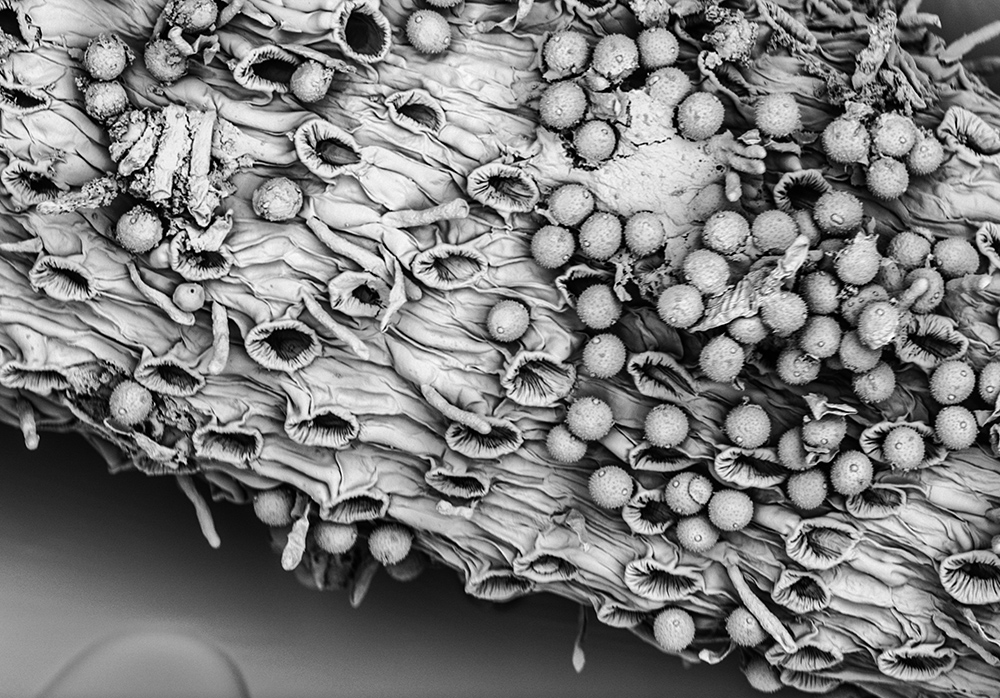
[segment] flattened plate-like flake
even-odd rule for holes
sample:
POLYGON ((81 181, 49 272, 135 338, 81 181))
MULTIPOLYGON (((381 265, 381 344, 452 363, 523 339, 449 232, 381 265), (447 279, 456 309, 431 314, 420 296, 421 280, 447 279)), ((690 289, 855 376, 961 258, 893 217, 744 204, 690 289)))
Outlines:
POLYGON ((44 293, 53 299, 65 302, 90 300, 97 295, 92 274, 81 264, 71 259, 50 255, 41 255, 36 261, 29 273, 29 283, 34 290, 44 293))
POLYGON ((567 396, 572 391, 576 378, 576 370, 573 365, 560 362, 553 356, 544 352, 532 351, 520 351, 509 362, 500 383, 509 398, 521 405, 532 407, 548 407, 567 396))
POLYGON ((850 557, 861 538, 861 532, 851 526, 829 518, 820 517, 801 521, 786 539, 785 544, 786 553, 795 561, 807 569, 822 570, 833 568, 850 557))
POLYGON ((675 472, 689 467, 698 461, 677 449, 666 449, 655 446, 644 440, 632 448, 628 454, 628 462, 630 467, 635 470, 654 472, 675 472))
POLYGON ((16 116, 22 116, 48 109, 51 105, 51 96, 46 92, 38 88, 21 85, 0 78, 0 112, 16 116))
POLYGON ((1000 557, 988 550, 973 550, 949 556, 942 561, 939 570, 939 578, 944 589, 959 603, 970 605, 978 605, 1000 603, 1000 557))
POLYGON ((572 580, 578 575, 579 569, 576 565, 551 551, 533 551, 526 554, 515 557, 512 563, 514 573, 526 579, 541 583, 572 580))
POLYGON ((313 119, 301 125, 294 133, 293 141, 297 157, 308 170, 324 182, 333 183, 338 176, 349 173, 361 164, 360 146, 348 132, 323 119, 313 119))
POLYGON ((484 474, 471 472, 456 473, 444 468, 433 467, 425 474, 424 478, 428 485, 445 496, 468 500, 481 498, 488 493, 490 485, 490 478, 484 474))
POLYGON ((882 462, 887 462, 882 451, 882 446, 887 435, 895 428, 899 426, 906 426, 915 430, 924 438, 925 446, 925 455, 922 461, 912 470, 918 470, 935 466, 945 462, 948 456, 948 450, 934 439, 934 430, 922 422, 896 422, 884 421, 866 428, 859 437, 859 442, 864 453, 873 459, 882 462))
POLYGON ((469 195, 476 201, 501 213, 520 212, 531 212, 539 201, 540 195, 536 182, 523 170, 515 166, 493 161, 475 169, 468 175, 467 188, 469 195))
POLYGON ((831 190, 831 185, 823 176, 822 171, 813 169, 789 172, 783 175, 776 184, 773 193, 775 204, 780 210, 787 212, 811 209, 820 196, 831 190))
POLYGON ((933 645, 917 645, 882 651, 876 659, 878 669, 884 674, 901 681, 923 682, 932 680, 953 668, 958 660, 952 649, 933 645))
POLYGON ((71 387, 71 382, 61 368, 57 366, 30 366, 18 361, 9 361, 0 367, 0 385, 12 389, 24 390, 41 395, 49 395, 52 391, 65 390, 71 387))
POLYGON ((133 376, 135 380, 150 390, 159 393, 176 397, 188 397, 197 393, 204 387, 206 381, 203 376, 168 357, 154 357, 150 356, 142 360, 135 370, 133 376))
POLYGON ((907 496, 905 490, 894 486, 877 483, 858 494, 845 498, 845 508, 854 518, 866 520, 886 518, 897 514, 899 510, 906 506, 907 496))
POLYGON ((299 370, 311 364, 320 353, 321 347, 318 336, 310 327, 297 320, 277 320, 259 324, 250 330, 245 337, 245 347, 248 355, 261 366, 269 370, 292 372, 299 370))
POLYGON ((770 448, 748 449, 731 447, 718 454, 712 466, 713 472, 720 481, 738 488, 765 488, 779 485, 788 478, 789 472, 781 465, 775 450, 770 448))
POLYGON ((492 459, 515 452, 523 443, 523 436, 520 429, 510 420, 487 416, 482 418, 492 426, 490 433, 482 434, 460 423, 452 423, 446 431, 445 440, 449 448, 461 454, 474 459, 492 459))
POLYGON ((417 89, 393 93, 385 98, 388 116, 391 121, 402 128, 418 134, 437 134, 446 123, 445 113, 439 102, 426 91, 417 89))
POLYGON ((598 607, 596 610, 597 617, 599 621, 611 627, 622 628, 632 628, 641 624, 645 619, 647 614, 643 612, 629 609, 612 602, 606 602, 598 607))
POLYGON ((330 36, 349 59, 364 64, 372 64, 382 61, 389 53, 392 41, 391 24, 384 14, 364 0, 347 0, 338 7, 333 20, 334 26, 330 36))
POLYGON ((676 522, 677 517, 665 502, 665 492, 664 488, 649 490, 639 487, 637 491, 622 510, 622 518, 633 532, 639 535, 659 535, 663 533, 676 522))
POLYGON ((376 317, 389 303, 390 289, 386 283, 372 274, 365 272, 349 272, 338 273, 328 284, 329 300, 332 309, 352 317, 376 317))
POLYGON ((469 245, 440 244, 416 255, 411 264, 411 269, 415 277, 427 286, 443 290, 450 290, 474 285, 485 272, 488 267, 488 260, 480 251, 469 245))
POLYGON ((215 460, 245 468, 252 462, 258 460, 263 448, 263 435, 256 429, 233 425, 229 426, 206 425, 196 430, 191 437, 197 457, 215 460))
POLYGON ((797 614, 806 614, 821 610, 829 606, 832 599, 829 588, 825 581, 818 576, 809 572, 787 569, 783 569, 775 583, 771 593, 772 600, 797 614))
POLYGON ((894 341, 895 351, 900 360, 915 364, 928 371, 932 370, 944 361, 961 359, 969 348, 969 339, 958 330, 954 321, 949 318, 934 314, 913 314, 911 320, 902 333, 898 334, 894 341))
POLYGON ((531 593, 534 589, 535 584, 530 580, 516 576, 512 571, 489 570, 469 577, 465 586, 465 592, 473 597, 494 602, 504 602, 531 593))
POLYGON ((782 669, 780 676, 780 680, 783 685, 791 687, 804 693, 821 694, 830 693, 843 683, 836 679, 830 678, 807 672, 797 671, 790 669, 782 669))
POLYGON ((678 602, 704 590, 704 578, 695 568, 663 563, 650 556, 631 561, 626 565, 623 577, 625 583, 629 590, 641 597, 657 603, 678 602))
POLYGON ((286 415, 285 432, 295 442, 305 445, 337 449, 343 448, 352 442, 359 435, 360 425, 356 417, 347 410, 336 406, 316 407, 308 415, 294 415, 290 412, 286 415))
POLYGON ((698 381, 670 355, 662 352, 648 351, 631 355, 626 365, 627 372, 632 376, 637 389, 642 395, 659 399, 690 399, 699 393, 698 381))
POLYGON ((299 59, 276 45, 270 44, 257 47, 248 52, 233 68, 233 76, 236 82, 247 89, 268 94, 275 93, 283 94, 290 91, 290 83, 292 75, 300 63, 299 59))

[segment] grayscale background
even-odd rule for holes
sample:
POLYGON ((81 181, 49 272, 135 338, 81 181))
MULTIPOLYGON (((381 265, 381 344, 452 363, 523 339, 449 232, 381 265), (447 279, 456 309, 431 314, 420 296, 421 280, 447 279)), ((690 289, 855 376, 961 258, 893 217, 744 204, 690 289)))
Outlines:
MULTIPOLYGON (((201 536, 191 505, 171 481, 130 474, 109 476, 98 456, 77 436, 43 434, 39 450, 28 453, 16 431, 0 426, 0 678, 0 698, 33 697, 75 655, 93 642, 129 631, 150 630, 180 631, 219 644, 243 670, 254 698, 405 696, 409 698, 546 698, 604 696, 702 698, 761 696, 747 686, 734 660, 717 667, 686 667, 625 632, 591 621, 585 647, 588 666, 578 676, 570 665, 577 618, 577 606, 556 597, 536 596, 505 605, 488 605, 466 597, 456 572, 434 569, 410 584, 398 584, 384 575, 377 578, 361 608, 352 610, 345 594, 310 592, 280 568, 279 557, 269 550, 267 533, 248 507, 212 505, 223 544, 213 551, 201 536)), ((945 37, 955 37, 1000 16, 997 0, 926 0, 923 10, 941 13, 945 37)), ((976 53, 1000 53, 1000 40, 976 53)), ((786 689, 778 698, 803 695, 786 689)))

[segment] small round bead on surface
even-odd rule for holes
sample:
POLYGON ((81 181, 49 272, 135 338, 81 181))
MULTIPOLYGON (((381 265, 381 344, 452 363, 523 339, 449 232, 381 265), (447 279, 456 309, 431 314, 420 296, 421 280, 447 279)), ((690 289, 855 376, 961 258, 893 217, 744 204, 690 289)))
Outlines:
POLYGON ((934 427, 937 438, 948 450, 959 450, 971 447, 978 436, 979 427, 973 413, 966 408, 959 405, 946 406, 939 412, 935 419, 934 427))
POLYGON ((683 100, 677 109, 677 118, 680 131, 684 137, 694 141, 706 140, 717 132, 721 128, 725 115, 725 109, 720 99, 711 93, 703 92, 695 92, 683 100))
POLYGON ((587 447, 586 442, 573 435, 565 425, 561 424, 552 428, 546 438, 546 446, 549 456, 559 463, 570 464, 579 462, 586 454, 587 447))
POLYGON ((825 315, 810 316, 798 337, 798 347, 808 355, 821 359, 830 358, 836 354, 842 337, 842 331, 839 323, 833 317, 825 315))
POLYGON ((888 256, 905 268, 914 268, 922 266, 931 252, 931 243, 927 238, 913 231, 903 231, 892 237, 888 249, 888 256))
POLYGON ((668 608, 659 612, 655 618, 653 625, 654 637, 657 643, 662 649, 672 652, 678 652, 685 649, 693 642, 695 635, 695 625, 692 616, 681 608, 668 608))
POLYGON ((970 396, 975 387, 976 377, 974 369, 967 362, 956 360, 942 362, 934 371, 931 377, 930 384, 931 396, 939 403, 943 405, 952 405, 960 403, 970 396))
POLYGON ((890 201, 898 198, 906 192, 909 186, 909 175, 905 165, 901 162, 892 158, 882 157, 874 160, 870 163, 866 171, 866 184, 870 192, 883 201, 890 201))
POLYGON ((661 320, 669 326, 679 329, 685 329, 695 324, 702 317, 704 310, 704 302, 701 292, 693 286, 686 284, 677 284, 664 289, 661 293, 657 303, 657 312, 661 320))
POLYGON ((688 253, 684 259, 683 266, 683 272, 685 277, 690 284, 706 295, 711 296, 720 294, 728 287, 730 276, 730 269, 729 264, 725 258, 719 254, 707 249, 697 249, 688 253))
POLYGON ((251 198, 254 211, 258 216, 268 221, 277 222, 289 220, 295 217, 301 209, 304 201, 302 190, 297 183, 286 177, 274 177, 265 181, 254 190, 251 198))
POLYGON ((157 39, 148 43, 144 52, 144 63, 148 71, 153 78, 164 83, 172 83, 184 76, 188 69, 188 60, 169 39, 157 39))
POLYGON ((832 190, 821 195, 814 206, 813 217, 816 223, 822 231, 831 235, 843 235, 855 231, 861 226, 863 217, 863 206, 861 201, 851 193, 840 190, 832 190))
POLYGON ((747 526, 752 519, 754 511, 753 500, 744 492, 728 489, 715 492, 708 504, 708 514, 710 522, 721 531, 732 532, 741 530, 747 526))
POLYGON ((426 554, 413 548, 408 555, 400 562, 384 566, 385 570, 389 577, 398 582, 409 582, 414 580, 419 577, 428 566, 428 558, 426 554))
POLYGON ((673 33, 665 27, 649 27, 640 32, 637 38, 640 64, 645 70, 654 70, 673 65, 677 60, 679 53, 679 44, 673 33))
POLYGON ((582 72, 587 66, 590 56, 590 48, 586 38, 583 34, 575 31, 561 31, 553 34, 545 43, 543 50, 543 60, 548 69, 569 75, 582 72))
POLYGON ((649 212, 639 212, 632 215, 627 221, 624 228, 624 236, 627 247, 635 256, 642 257, 652 254, 662 248, 665 240, 665 233, 661 220, 656 214, 649 212))
POLYGON ((802 438, 804 443, 815 448, 834 450, 838 447, 846 435, 847 421, 843 416, 829 414, 817 419, 805 419, 802 426, 802 438))
POLYGON ((116 81, 108 81, 106 82, 93 82, 86 89, 84 95, 85 110, 89 116, 98 121, 106 121, 125 112, 129 105, 127 96, 124 87, 116 81))
POLYGON ((627 356, 626 346, 616 335, 606 333, 594 336, 587 343, 583 352, 583 360, 584 368, 592 375, 599 378, 610 378, 618 374, 624 366, 627 356))
POLYGON ((290 89, 296 98, 305 103, 313 103, 320 100, 327 94, 334 76, 333 70, 317 61, 309 60, 299 65, 293 73, 290 82, 290 89))
POLYGON ((684 471, 671 478, 664 491, 664 501, 674 513, 683 516, 689 516, 699 513, 711 499, 713 490, 712 482, 706 476, 690 471, 684 471))
POLYGON ((808 308, 803 298, 794 292, 786 291, 779 291, 767 297, 762 303, 760 313, 761 321, 779 336, 789 336, 803 327, 808 320, 808 308))
POLYGON ((576 129, 573 140, 575 151, 579 157, 591 163, 600 163, 611 158, 617 145, 618 138, 615 130, 606 120, 592 119, 586 121, 576 129))
POLYGON ((780 254, 785 252, 799 235, 798 226, 793 218, 789 214, 779 210, 769 210, 760 213, 754 221, 751 230, 754 247, 764 254, 780 254))
POLYGON ((834 163, 847 164, 859 161, 868 154, 870 143, 870 137, 868 131, 858 120, 845 117, 840 117, 831 122, 824 130, 821 137, 823 148, 829 160, 834 163))
POLYGON ((719 335, 710 340, 702 349, 699 356, 699 365, 701 369, 710 380, 722 383, 732 383, 742 370, 745 362, 744 350, 736 341, 726 335, 719 335))
POLYGON ((623 232, 621 222, 615 214, 599 211, 591 214, 581 225, 579 231, 579 244, 581 252, 584 256, 597 261, 607 261, 616 253, 622 244, 623 232))
POLYGON ((885 301, 889 301, 889 296, 885 288, 877 284, 872 284, 862 288, 856 294, 846 297, 841 304, 841 318, 850 324, 856 326, 862 312, 867 305, 871 303, 885 301))
POLYGON ((926 291, 914 301, 909 310, 917 313, 930 313, 944 300, 945 290, 945 282, 943 277, 937 270, 928 268, 920 268, 910 271, 905 278, 905 283, 908 287, 918 279, 924 279, 929 283, 926 291))
POLYGON ((876 120, 871 132, 872 146, 874 150, 892 158, 903 158, 912 150, 918 139, 919 133, 912 119, 902 114, 889 112, 880 114, 876 120))
POLYGON ((583 324, 593 329, 601 330, 609 328, 617 322, 621 315, 622 304, 608 284, 595 284, 585 289, 578 297, 576 303, 576 309, 578 316, 583 324))
POLYGON ((761 644, 770 637, 763 628, 758 620, 747 608, 740 606, 733 610, 726 619, 726 630, 731 640, 736 644, 742 647, 754 647, 761 644))
POLYGON ((771 429, 771 421, 765 410, 761 406, 753 404, 748 404, 737 406, 730 410, 724 421, 724 431, 734 445, 748 449, 755 449, 764 445, 770 437, 771 429))
POLYGON ((754 345, 763 341, 769 336, 770 332, 759 317, 757 315, 747 318, 737 318, 730 322, 727 328, 729 335, 742 344, 747 345, 754 345))
POLYGON ((840 452, 831 466, 830 473, 830 484, 835 491, 844 496, 851 496, 861 493, 871 485, 873 474, 873 465, 871 459, 861 451, 853 450, 840 452))
POLYGON ((511 342, 520 339, 527 330, 530 322, 530 317, 527 309, 524 304, 515 300, 507 299, 499 302, 491 308, 487 318, 487 324, 488 330, 493 339, 499 342, 511 342))
POLYGON ((405 526, 395 523, 383 523, 376 526, 369 535, 368 542, 369 550, 374 558, 383 565, 395 564, 401 562, 409 553, 412 547, 413 539, 413 532, 405 526))
POLYGON ((998 395, 1000 395, 1000 361, 994 360, 985 365, 980 373, 978 383, 978 392, 980 396, 985 401, 991 406, 996 404, 998 395))
POLYGON ((704 515, 697 515, 681 518, 677 523, 675 529, 678 541, 682 548, 694 553, 703 553, 708 551, 718 542, 719 532, 704 515))
POLYGON ((555 130, 561 130, 571 128, 580 122, 584 117, 588 104, 585 92, 579 85, 571 81, 563 81, 552 85, 544 92, 539 102, 539 116, 543 125, 555 130))
POLYGON ((93 79, 104 81, 113 80, 119 77, 128 65, 129 59, 128 49, 122 40, 116 34, 102 33, 89 42, 83 58, 83 65, 93 79))
POLYGON ((610 34, 603 37, 594 48, 591 64, 591 68, 597 73, 612 81, 622 80, 632 74, 639 66, 639 49, 635 41, 629 36, 622 34, 610 34))
POLYGON ((812 467, 807 459, 808 454, 804 446, 801 427, 792 427, 783 433, 779 439, 777 451, 779 461, 786 469, 794 471, 803 471, 812 467))
POLYGON ((702 234, 702 241, 709 249, 726 256, 735 254, 743 249, 751 233, 751 227, 744 216, 734 211, 720 211, 711 215, 705 222, 702 234))
POLYGON ((432 10, 417 10, 411 14, 406 24, 405 29, 408 41, 418 52, 430 55, 440 54, 447 50, 452 40, 450 25, 443 16, 432 10))
POLYGON ((779 354, 776 368, 779 378, 788 385, 797 386, 805 385, 818 379, 821 366, 820 361, 808 355, 800 349, 793 347, 788 347, 779 354))
POLYGON ((575 251, 576 247, 576 242, 570 230, 564 227, 555 225, 546 225, 541 228, 533 235, 531 245, 531 253, 536 262, 542 267, 548 269, 555 269, 567 263, 575 251))
POLYGON ((134 426, 146 420, 152 409, 152 394, 146 387, 132 380, 125 380, 118 384, 110 395, 108 408, 110 416, 116 421, 125 426, 134 426))
POLYGON ((853 387, 856 395, 865 403, 872 404, 884 401, 891 397, 895 389, 896 383, 895 375, 891 367, 883 361, 879 361, 876 366, 864 373, 860 373, 854 378, 853 387))
POLYGON ((857 331, 852 330, 843 334, 838 349, 838 357, 844 368, 855 373, 864 373, 874 368, 881 361, 883 349, 872 349, 864 345, 861 341, 857 331))
POLYGON ((897 306, 887 301, 877 301, 866 305, 860 314, 857 325, 857 331, 858 337, 862 344, 871 349, 879 349, 889 344, 896 337, 902 317, 902 313, 897 306))
POLYGON ((204 289, 202 285, 197 283, 188 282, 177 285, 172 295, 172 302, 181 310, 187 312, 195 312, 199 310, 204 306, 206 298, 204 289))
POLYGON ((681 70, 675 67, 666 67, 655 71, 649 75, 646 81, 646 88, 652 98, 665 107, 672 108, 680 103, 690 93, 693 88, 690 78, 681 70))
POLYGON ((793 95, 788 93, 773 93, 760 98, 755 105, 755 123, 764 134, 777 138, 785 138, 801 128, 801 119, 799 107, 793 95))
POLYGON ((687 438, 690 427, 689 419, 684 411, 672 404, 661 404, 651 409, 647 414, 644 424, 644 432, 646 440, 654 446, 667 449, 676 447, 687 438))
POLYGON ((604 509, 613 511, 621 509, 631 498, 634 486, 631 476, 623 469, 617 466, 604 466, 595 471, 589 479, 588 486, 591 497, 595 504, 604 509))
POLYGON ((786 483, 786 490, 789 498, 795 507, 804 511, 812 510, 821 506, 825 500, 828 492, 825 473, 819 467, 808 470, 791 475, 786 483))
POLYGON ((918 467, 925 457, 926 445, 923 436, 910 426, 897 426, 887 433, 881 445, 882 456, 888 464, 895 469, 904 470, 911 470, 918 467))
POLYGON ((742 670, 749 684, 756 690, 766 694, 775 693, 785 688, 780 679, 779 671, 761 656, 755 656, 748 660, 742 670))
POLYGON ((352 548, 358 538, 358 530, 356 524, 343 524, 325 521, 321 521, 310 526, 310 532, 317 547, 330 554, 343 554, 352 548))
POLYGON ((291 514, 295 501, 295 496, 293 492, 283 487, 259 492, 254 496, 253 503, 254 512, 260 521, 271 527, 281 527, 291 525, 293 521, 291 514))
POLYGON ((585 441, 593 441, 601 439, 609 433, 614 424, 614 416, 610 406, 601 399, 594 397, 584 397, 575 401, 569 408, 566 418, 566 424, 572 434, 585 441))
POLYGON ((832 274, 824 271, 815 271, 805 275, 800 283, 799 290, 811 313, 825 315, 834 313, 839 305, 840 284, 832 274))
POLYGON ((943 163, 945 156, 943 145, 934 136, 924 136, 918 140, 916 144, 906 157, 906 165, 912 175, 916 176, 924 176, 935 172, 943 163))
POLYGON ((949 237, 938 241, 933 248, 934 261, 938 269, 945 278, 956 278, 975 273, 978 269, 980 264, 980 256, 978 251, 966 238, 956 237, 949 237))
POLYGON ((154 248, 161 240, 163 236, 163 226, 159 218, 153 210, 142 204, 138 204, 120 217, 116 225, 116 239, 121 246, 128 251, 137 254, 142 254, 154 248))
POLYGON ((858 235, 836 254, 834 265, 837 276, 845 285, 863 286, 872 282, 878 274, 882 259, 872 239, 864 235, 858 235))
POLYGON ((548 201, 549 213, 556 222, 564 226, 575 227, 594 211, 595 203, 593 195, 586 187, 576 184, 567 184, 559 187, 552 192, 548 201))
POLYGON ((218 18, 218 6, 214 0, 181 0, 168 4, 170 10, 167 19, 171 25, 180 27, 189 32, 202 32, 211 28, 218 18))

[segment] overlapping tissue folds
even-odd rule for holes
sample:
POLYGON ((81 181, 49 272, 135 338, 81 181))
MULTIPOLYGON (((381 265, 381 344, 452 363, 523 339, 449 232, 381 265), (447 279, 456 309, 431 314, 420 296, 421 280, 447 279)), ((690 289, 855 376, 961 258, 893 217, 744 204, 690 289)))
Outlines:
POLYGON ((213 546, 212 501, 253 505, 285 568, 316 589, 343 590, 356 605, 379 570, 405 582, 431 563, 454 568, 471 596, 500 602, 531 593, 552 592, 688 661, 715 663, 736 652, 753 687, 851 695, 995 698, 1000 692, 1000 329, 1000 100, 976 74, 996 61, 966 61, 969 50, 1000 33, 993 24, 947 45, 917 0, 575 0, 500 2, 462 0, 0 0, 0 417, 21 429, 30 448, 46 430, 79 430, 117 472, 135 470, 180 485, 213 546))

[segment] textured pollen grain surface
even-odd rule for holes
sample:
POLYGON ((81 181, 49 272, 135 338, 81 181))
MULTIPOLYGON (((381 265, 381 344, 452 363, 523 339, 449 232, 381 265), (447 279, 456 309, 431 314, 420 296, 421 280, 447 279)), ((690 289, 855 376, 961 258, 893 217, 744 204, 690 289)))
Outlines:
MULTIPOLYGON (((818 692, 844 687, 847 695, 995 698, 1000 692, 1000 606, 998 414, 977 392, 958 401, 981 427, 971 447, 950 451, 937 439, 930 377, 943 362, 964 362, 977 377, 1000 349, 1000 101, 960 59, 989 31, 946 45, 917 3, 777 0, 596 3, 466 2, 442 12, 452 40, 441 54, 420 54, 405 37, 412 3, 221 0, 213 24, 184 32, 152 2, 0 0, 0 416, 20 428, 30 448, 44 430, 79 429, 117 472, 132 469, 175 482, 190 497, 208 541, 218 545, 208 501, 256 502, 285 568, 310 587, 345 590, 357 605, 380 565, 368 548, 373 530, 394 530, 414 548, 398 564, 421 570, 423 556, 457 571, 473 596, 500 602, 532 592, 557 593, 689 661, 715 662, 739 652, 751 682, 818 692), (831 348, 818 358, 763 324, 747 345, 728 340, 776 299, 808 297, 809 274, 836 275, 842 247, 873 235, 879 297, 895 309, 880 333, 879 402, 831 348), (547 37, 569 29, 593 47, 606 35, 637 37, 644 27, 666 27, 679 42, 675 70, 724 105, 724 125, 704 141, 686 139, 647 69, 598 71, 594 66, 545 64, 547 37), (727 285, 697 290, 704 312, 688 330, 669 328, 656 313, 662 292, 684 281, 684 260, 702 245, 704 221, 726 209, 748 220, 777 208, 790 214, 800 235, 780 255, 766 255, 748 242, 726 253, 727 285), (531 256, 532 235, 554 222, 548 198, 565 183, 584 187, 604 215, 654 217, 665 234, 642 258, 625 246, 600 261, 579 252, 544 269, 531 256), (867 168, 879 155, 907 163, 907 153, 869 153, 846 166, 830 163, 819 134, 841 117, 870 133, 883 114, 904 115, 944 158, 915 168, 898 197, 865 188, 867 168), (830 488, 808 512, 794 506, 777 439, 825 416, 847 421, 837 449, 796 444, 795 469, 824 484, 840 452, 859 451, 873 462, 871 485, 847 497, 830 488), (609 122, 618 138, 610 159, 594 164, 574 151, 573 133, 542 126, 537 109, 546 87, 570 79, 587 93, 587 119, 609 122), (101 33, 118 34, 135 58, 119 78, 128 98, 127 111, 98 124, 87 115, 83 96, 94 79, 83 67, 87 44, 101 33), (666 490, 679 474, 706 487, 686 493, 704 506, 713 493, 743 492, 752 504, 753 519, 738 531, 720 531, 704 516, 693 522, 666 490), (967 239, 976 253, 944 284, 928 248, 905 269, 888 255, 896 235, 967 239), (545 442, 576 401, 597 398, 614 420, 608 435, 553 455, 545 442), (742 403, 766 408, 772 436, 757 449, 739 447, 724 432, 725 416, 742 403), (119 219, 138 204, 149 208, 162 225, 162 242, 130 253, 115 236, 119 219), (775 92, 795 97, 800 128, 777 138, 754 122, 757 102, 775 92), (661 449, 643 438, 647 414, 664 403, 683 410, 690 428, 682 442, 661 449), (583 367, 583 348, 598 333, 614 334, 626 350, 624 369, 604 378, 583 367), (528 310, 527 329, 515 342, 490 337, 489 311, 505 300, 528 310), (597 284, 622 311, 611 327, 586 328, 577 300, 597 284), (301 103, 290 80, 307 60, 333 72, 325 97, 301 103), (624 507, 603 509, 587 485, 601 465, 622 471, 624 507), (767 638, 753 647, 733 646, 725 620, 738 607, 753 615, 767 638), (325 553, 309 526, 356 525, 358 538, 347 552, 325 553), (124 420, 110 407, 115 389, 127 381, 149 392, 152 404, 124 420), (280 176, 303 194, 272 222, 254 212, 283 204, 265 183, 280 176), (902 470, 890 434, 902 425, 920 442, 902 470), (829 190, 863 202, 863 216, 815 204, 829 190), (653 624, 666 613, 693 620, 693 631, 665 637, 653 624), (777 369, 777 356, 796 357, 815 379, 804 382, 777 369), (172 61, 170 74, 142 59, 153 40, 172 61), (205 302, 174 302, 181 284, 201 286, 205 302), (731 357, 701 351, 713 339, 732 347, 731 357)), ((840 309, 862 304, 859 289, 845 282, 832 313, 831 343, 853 328, 840 309)))

